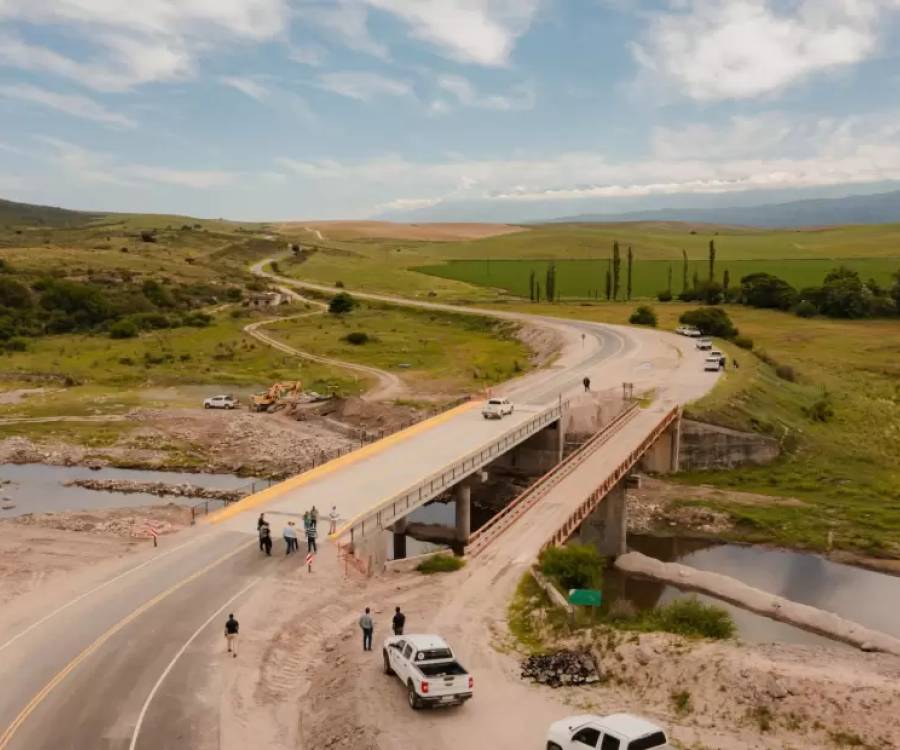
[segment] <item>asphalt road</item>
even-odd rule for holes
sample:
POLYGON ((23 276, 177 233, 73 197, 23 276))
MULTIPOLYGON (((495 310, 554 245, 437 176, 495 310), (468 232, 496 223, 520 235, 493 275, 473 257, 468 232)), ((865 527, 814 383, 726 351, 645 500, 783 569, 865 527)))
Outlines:
POLYGON ((286 494, 270 490, 265 505, 232 514, 221 523, 198 526, 164 542, 151 562, 130 572, 126 566, 112 574, 105 585, 70 604, 58 600, 0 637, 0 750, 183 748, 196 733, 216 733, 216 707, 202 706, 190 688, 195 680, 202 681, 222 658, 222 628, 229 609, 239 610, 242 596, 259 578, 271 574, 273 564, 256 549, 255 522, 256 512, 299 513, 314 502, 323 511, 336 503, 343 517, 351 517, 358 509, 412 483, 450 459, 507 430, 528 412, 580 388, 585 374, 596 384, 612 387, 629 378, 669 388, 682 381, 688 386, 671 395, 681 401, 708 388, 712 381, 697 374, 699 367, 681 365, 674 371, 657 371, 653 362, 681 341, 655 332, 635 333, 602 325, 554 320, 551 325, 567 333, 569 348, 554 367, 505 386, 521 406, 511 419, 487 422, 475 411, 464 409, 419 428, 410 436, 385 440, 319 469, 286 494), (134 731, 142 719, 140 736, 134 731), (48 617, 55 607, 65 608, 48 617))

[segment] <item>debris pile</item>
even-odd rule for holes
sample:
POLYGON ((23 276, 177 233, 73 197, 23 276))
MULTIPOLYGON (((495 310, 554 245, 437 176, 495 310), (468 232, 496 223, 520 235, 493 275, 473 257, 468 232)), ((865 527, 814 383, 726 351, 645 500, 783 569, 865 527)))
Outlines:
POLYGON ((522 663, 521 678, 527 679, 556 688, 569 685, 583 685, 597 683, 601 679, 598 667, 593 655, 587 651, 579 651, 564 650, 549 654, 531 656, 522 663))
POLYGON ((186 483, 178 484, 169 484, 162 482, 141 482, 130 480, 92 479, 75 479, 65 483, 65 486, 77 486, 88 490, 125 493, 140 493, 149 494, 161 497, 177 497, 222 500, 228 502, 239 500, 247 494, 241 489, 233 489, 209 488, 186 483))

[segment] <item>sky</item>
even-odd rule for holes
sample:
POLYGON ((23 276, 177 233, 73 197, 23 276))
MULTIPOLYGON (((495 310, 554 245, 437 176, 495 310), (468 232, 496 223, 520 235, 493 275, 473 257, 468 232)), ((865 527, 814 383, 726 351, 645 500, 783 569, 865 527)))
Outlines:
POLYGON ((859 192, 900 179, 900 0, 136 0, 0 0, 0 198, 90 210, 157 212, 251 220, 404 217, 527 221, 561 214, 722 201, 738 203, 777 197, 859 192))

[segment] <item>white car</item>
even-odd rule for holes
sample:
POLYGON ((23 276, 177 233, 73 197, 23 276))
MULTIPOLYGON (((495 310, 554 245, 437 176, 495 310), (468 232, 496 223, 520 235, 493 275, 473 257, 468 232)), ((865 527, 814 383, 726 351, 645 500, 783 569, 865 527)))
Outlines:
POLYGON ((704 371, 710 372, 711 371, 718 371, 723 368, 723 364, 722 357, 716 356, 709 356, 705 358, 704 367, 704 371))
POLYGON ((699 338, 696 343, 696 348, 701 351, 708 351, 712 350, 712 341, 708 338, 699 338))
POLYGON ((394 675, 406 686, 408 703, 412 709, 417 710, 425 706, 445 706, 460 705, 471 698, 473 694, 474 680, 457 661, 451 647, 438 635, 402 635, 387 638, 383 645, 383 661, 385 674, 394 675))
POLYGON ((699 337, 702 335, 700 330, 693 326, 682 325, 676 328, 675 331, 678 334, 690 337, 699 337))
POLYGON ((665 733, 661 728, 647 720, 630 714, 614 714, 604 717, 593 715, 578 715, 566 718, 551 725, 546 737, 546 750, 584 750, 589 747, 599 750, 672 750, 665 733))
POLYGON ((482 411, 484 418, 489 419, 493 418, 500 419, 507 415, 511 415, 514 411, 514 406, 508 399, 502 398, 492 398, 487 401, 482 411))
POLYGON ((205 409, 225 409, 229 410, 237 408, 238 401, 233 395, 222 394, 206 398, 203 403, 205 409))

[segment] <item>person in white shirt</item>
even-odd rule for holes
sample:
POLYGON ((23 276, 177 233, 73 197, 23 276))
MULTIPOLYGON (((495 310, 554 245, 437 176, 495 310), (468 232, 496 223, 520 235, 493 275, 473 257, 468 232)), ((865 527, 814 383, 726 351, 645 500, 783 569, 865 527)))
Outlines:
POLYGON ((334 534, 336 531, 337 522, 339 517, 335 506, 333 506, 329 514, 329 534, 334 534))

